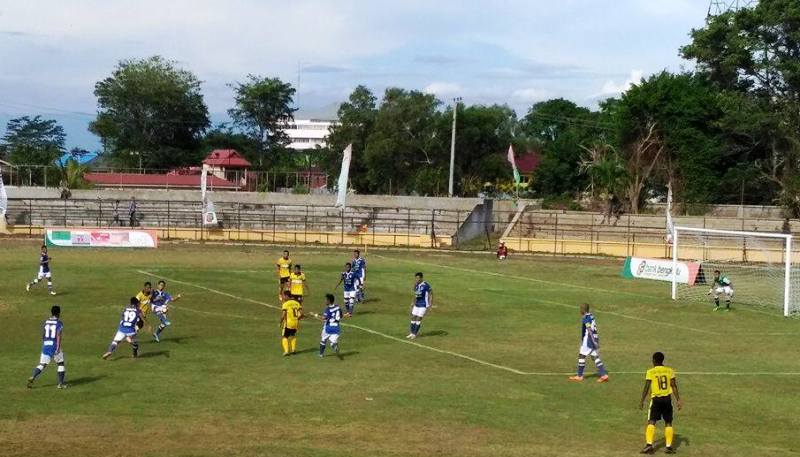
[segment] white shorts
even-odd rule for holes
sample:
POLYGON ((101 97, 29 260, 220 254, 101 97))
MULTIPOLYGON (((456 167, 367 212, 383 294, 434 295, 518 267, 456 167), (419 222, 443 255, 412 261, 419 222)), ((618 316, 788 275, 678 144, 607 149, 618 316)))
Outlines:
POLYGON ((329 334, 325 331, 324 327, 321 333, 321 343, 326 343, 324 342, 328 341, 332 344, 337 344, 340 334, 337 333, 333 334, 329 334))
POLYGON ((731 286, 725 286, 721 287, 715 287, 713 291, 715 295, 724 294, 730 297, 733 297, 734 293, 734 292, 731 286))
POLYGON ((153 313, 158 314, 165 314, 167 311, 167 305, 162 305, 160 306, 151 306, 153 313))
POLYGON ((46 272, 44 272, 42 267, 40 265, 40 268, 37 276, 39 280, 46 278, 50 279, 51 277, 51 273, 50 271, 46 272))
POLYGON ((591 348, 587 345, 584 344, 580 346, 579 353, 582 356, 587 356, 598 357, 599 355, 598 351, 597 349, 591 348))
POLYGON ((125 339, 129 337, 133 337, 137 334, 135 333, 131 333, 127 334, 120 331, 117 331, 114 337, 113 342, 118 343, 125 339))
POLYGON ((40 361, 39 363, 43 365, 48 364, 52 361, 51 360, 57 363, 64 363, 64 356, 62 351, 60 351, 52 356, 52 357, 43 353, 40 356, 40 361))
POLYGON ((427 307, 412 306, 411 315, 413 316, 423 318, 427 311, 427 307))
POLYGON ((356 298, 356 291, 344 291, 344 297, 345 301, 356 298))
POLYGON ((499 261, 500 260, 502 260, 506 259, 506 256, 505 255, 502 255, 498 256, 499 261))

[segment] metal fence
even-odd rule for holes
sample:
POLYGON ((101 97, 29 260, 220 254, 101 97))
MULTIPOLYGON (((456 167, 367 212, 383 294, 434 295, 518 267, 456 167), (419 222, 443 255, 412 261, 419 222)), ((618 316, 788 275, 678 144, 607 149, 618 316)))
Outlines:
MULTIPOLYGON (((300 171, 252 171, 233 170, 225 172, 225 179, 236 185, 231 191, 259 191, 266 192, 297 191, 318 193, 327 191, 331 183, 329 175, 314 170, 300 171)), ((1 168, 3 181, 7 186, 25 186, 59 188, 61 180, 61 170, 56 166, 24 165, 14 165, 1 168)), ((131 169, 121 168, 91 168, 88 173, 106 174, 117 173, 144 175, 162 175, 166 174, 191 175, 198 175, 200 171, 184 169, 162 169, 140 168, 131 169)), ((97 187, 125 188, 130 187, 142 187, 127 184, 121 179, 118 183, 106 184, 97 187)), ((146 186, 150 188, 157 188, 170 189, 168 184, 161 186, 146 186)))

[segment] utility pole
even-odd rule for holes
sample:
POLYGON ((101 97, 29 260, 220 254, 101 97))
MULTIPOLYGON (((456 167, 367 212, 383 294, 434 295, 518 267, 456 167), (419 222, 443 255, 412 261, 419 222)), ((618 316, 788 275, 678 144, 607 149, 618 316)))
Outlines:
POLYGON ((450 170, 449 171, 449 197, 453 197, 454 191, 454 172, 455 152, 456 130, 457 116, 457 112, 458 106, 462 99, 461 97, 457 97, 453 99, 454 103, 453 110, 453 118, 451 140, 450 170))
POLYGON ((719 15, 729 11, 736 11, 754 6, 757 2, 757 0, 710 0, 707 16, 710 17, 719 15))

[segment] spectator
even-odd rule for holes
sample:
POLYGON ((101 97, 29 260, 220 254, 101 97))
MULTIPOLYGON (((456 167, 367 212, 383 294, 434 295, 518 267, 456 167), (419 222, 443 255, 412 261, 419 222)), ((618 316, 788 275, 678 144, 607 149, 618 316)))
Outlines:
POLYGON ((497 259, 500 260, 504 260, 506 259, 508 254, 508 250, 503 241, 501 241, 497 249, 497 259))
POLYGON ((121 227, 122 225, 120 216, 119 211, 119 206, 120 202, 119 200, 115 200, 113 208, 113 219, 109 226, 114 226, 116 223, 116 225, 121 227))
POLYGON ((130 201, 128 210, 129 212, 129 226, 132 227, 139 224, 138 223, 136 219, 137 207, 136 201, 134 196, 132 196, 130 201))

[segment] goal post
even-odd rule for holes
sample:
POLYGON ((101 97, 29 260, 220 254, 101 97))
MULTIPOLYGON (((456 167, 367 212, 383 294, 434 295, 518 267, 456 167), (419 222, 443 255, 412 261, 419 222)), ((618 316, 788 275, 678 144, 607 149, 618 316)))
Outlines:
POLYGON ((800 279, 800 272, 793 272, 792 255, 792 235, 782 233, 737 231, 675 226, 672 232, 672 271, 676 272, 682 259, 699 262, 701 268, 696 281, 689 284, 681 284, 676 273, 672 275, 672 299, 687 298, 707 299, 708 294, 698 290, 700 284, 710 285, 707 280, 714 269, 719 270, 731 280, 733 287, 734 302, 782 309, 784 317, 800 311, 800 305, 793 295, 793 281, 800 279))

